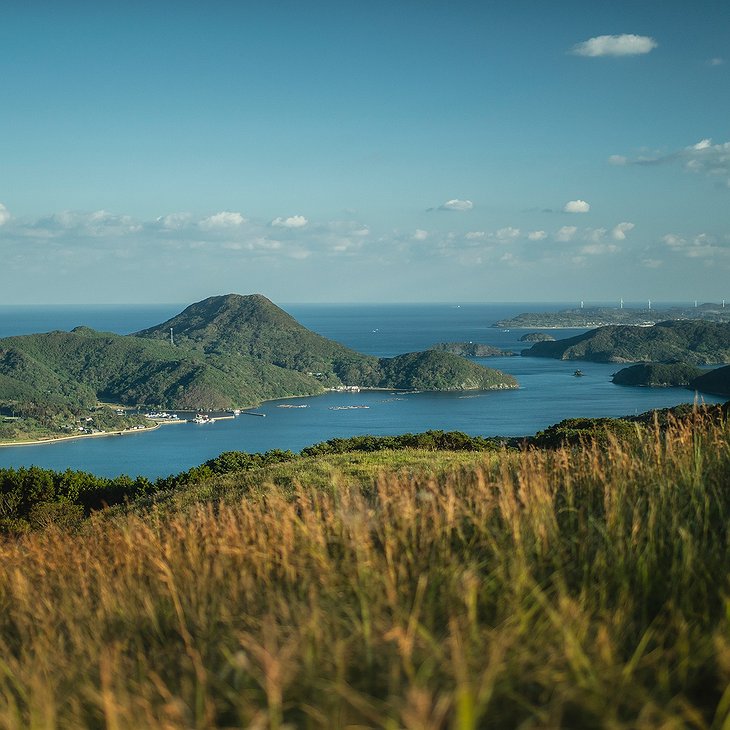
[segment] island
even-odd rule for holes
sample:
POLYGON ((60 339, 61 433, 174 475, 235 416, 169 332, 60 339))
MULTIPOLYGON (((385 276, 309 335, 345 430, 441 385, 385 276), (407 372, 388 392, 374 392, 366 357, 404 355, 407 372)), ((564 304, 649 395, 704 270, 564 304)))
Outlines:
POLYGON ((555 337, 546 333, 538 332, 531 332, 533 333, 528 333, 520 337, 520 342, 538 342, 555 341, 555 337))
POLYGON ((219 410, 251 407, 269 399, 322 394, 327 390, 348 387, 412 390, 480 390, 517 388, 518 384, 513 376, 482 366, 449 352, 427 351, 384 359, 362 354, 309 330, 262 295, 228 295, 211 297, 192 305, 166 322, 131 335, 118 335, 81 326, 69 332, 58 331, 0 339, 0 440, 15 440, 30 431, 68 434, 94 418, 89 411, 94 410, 99 420, 117 419, 115 426, 122 430, 142 424, 114 408, 99 409, 99 403, 176 410, 219 410))
POLYGON ((662 321, 679 320, 701 320, 715 322, 730 322, 730 307, 726 307, 722 304, 706 303, 691 307, 671 307, 658 310, 654 308, 602 307, 581 307, 566 309, 556 312, 524 312, 512 318, 497 321, 491 326, 510 329, 537 328, 592 328, 610 325, 652 325, 662 321))
POLYGON ((490 345, 480 343, 468 342, 449 342, 445 343, 438 343, 429 348, 433 351, 447 352, 465 357, 477 357, 481 358, 488 357, 509 357, 517 355, 514 351, 501 349, 490 345))
POLYGON ((730 364, 730 323, 685 320, 661 322, 649 327, 621 326, 607 326, 598 328, 577 336, 549 342, 537 342, 529 349, 521 351, 523 356, 544 357, 566 360, 584 360, 596 362, 623 363, 651 362, 658 363, 681 362, 692 365, 730 364))

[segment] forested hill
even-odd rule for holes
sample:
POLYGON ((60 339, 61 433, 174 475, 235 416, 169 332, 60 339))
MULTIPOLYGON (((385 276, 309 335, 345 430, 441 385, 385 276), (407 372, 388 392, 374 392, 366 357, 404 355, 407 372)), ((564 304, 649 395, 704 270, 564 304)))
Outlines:
POLYGON ((78 328, 71 332, 55 332, 0 339, 0 401, 33 402, 86 407, 100 401, 131 405, 139 404, 172 408, 226 408, 236 405, 254 405, 262 400, 283 395, 311 395, 323 392, 323 385, 303 374, 237 355, 209 355, 186 348, 173 347, 168 343, 95 331, 88 328, 78 328))
POLYGON ((529 356, 547 357, 565 360, 587 360, 597 362, 667 362, 678 361, 689 364, 700 365, 730 363, 730 324, 699 321, 667 321, 648 327, 626 326, 605 326, 574 337, 548 342, 538 342, 521 354, 529 356))
POLYGON ((214 296, 189 306, 182 312, 164 323, 135 333, 138 337, 169 341, 171 328, 176 344, 209 353, 246 355, 281 367, 302 372, 332 374, 344 382, 359 383, 377 378, 378 358, 364 355, 309 330, 261 294, 247 295, 228 294, 223 296, 214 296))
POLYGON ((432 352, 411 354, 383 360, 363 355, 309 331, 261 295, 211 298, 192 306, 170 321, 130 337, 80 327, 71 332, 55 332, 0 339, 0 406, 23 412, 23 404, 87 407, 99 400, 121 404, 176 408, 224 408, 252 406, 266 399, 322 393, 325 388, 343 385, 430 390, 486 389, 518 387, 514 378, 452 354, 432 352), (170 340, 170 327, 174 334, 174 345, 170 340))

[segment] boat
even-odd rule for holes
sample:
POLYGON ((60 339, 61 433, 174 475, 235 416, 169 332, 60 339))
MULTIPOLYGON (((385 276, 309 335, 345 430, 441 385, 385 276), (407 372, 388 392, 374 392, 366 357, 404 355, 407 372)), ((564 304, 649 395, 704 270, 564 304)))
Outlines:
POLYGON ((199 425, 204 424, 213 423, 215 419, 211 419, 207 414, 199 413, 192 419, 192 422, 199 425))
POLYGON ((582 370, 578 369, 573 373, 574 377, 582 377, 585 375, 582 370))

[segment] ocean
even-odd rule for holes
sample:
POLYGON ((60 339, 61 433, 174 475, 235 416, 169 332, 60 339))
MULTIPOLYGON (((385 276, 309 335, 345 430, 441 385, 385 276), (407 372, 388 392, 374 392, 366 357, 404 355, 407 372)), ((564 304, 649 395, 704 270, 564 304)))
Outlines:
MULTIPOLYGON (((255 409, 267 418, 245 416, 201 426, 189 424, 167 425, 153 432, 46 444, 0 448, 0 467, 37 466, 59 470, 80 469, 104 476, 141 475, 154 478, 180 472, 228 450, 263 451, 275 448, 297 450, 329 438, 368 434, 395 434, 433 429, 458 430, 476 436, 521 436, 531 434, 565 418, 632 415, 653 409, 694 401, 697 394, 682 388, 653 389, 620 387, 609 380, 620 365, 568 362, 520 356, 476 359, 482 364, 513 374, 520 382, 520 390, 471 393, 390 393, 386 392, 330 393, 322 396, 268 402, 255 409), (586 377, 572 377, 578 365, 586 377), (306 408, 280 408, 284 405, 306 405, 306 408), (368 408, 341 408, 349 404, 368 408)), ((569 305, 529 303, 486 304, 340 305, 287 304, 281 306, 306 327, 359 351, 382 357, 423 350, 439 342, 474 341, 517 352, 530 345, 519 341, 525 330, 505 330, 491 326, 496 321, 526 311, 556 311, 569 305)), ((185 308, 174 305, 90 307, 0 306, 0 337, 54 330, 69 330, 80 325, 124 335, 162 322, 185 308)), ((560 339, 586 330, 551 330, 560 339)), ((722 398, 703 395, 704 403, 723 402, 722 398)))

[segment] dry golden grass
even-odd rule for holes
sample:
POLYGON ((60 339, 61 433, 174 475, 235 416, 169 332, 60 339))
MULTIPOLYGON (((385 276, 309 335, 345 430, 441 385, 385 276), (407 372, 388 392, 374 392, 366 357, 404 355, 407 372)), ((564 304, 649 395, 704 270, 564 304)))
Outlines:
POLYGON ((0 544, 0 728, 306 728, 406 728, 413 730, 492 728, 730 728, 730 431, 726 423, 696 422, 637 437, 632 443, 512 454, 432 478, 383 473, 371 490, 349 485, 324 490, 301 484, 291 490, 263 489, 237 504, 201 504, 171 516, 152 513, 112 522, 97 519, 78 535, 49 531, 0 544))

